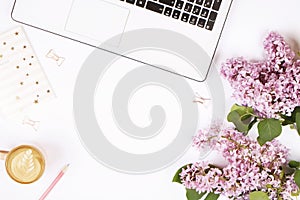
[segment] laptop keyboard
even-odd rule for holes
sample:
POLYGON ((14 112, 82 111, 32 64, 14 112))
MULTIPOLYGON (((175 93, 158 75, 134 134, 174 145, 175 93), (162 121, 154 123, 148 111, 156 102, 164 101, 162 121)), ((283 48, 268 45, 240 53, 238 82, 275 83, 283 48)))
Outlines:
POLYGON ((211 31, 213 29, 221 4, 222 0, 119 0, 152 11, 177 20, 180 20, 191 25, 211 31))

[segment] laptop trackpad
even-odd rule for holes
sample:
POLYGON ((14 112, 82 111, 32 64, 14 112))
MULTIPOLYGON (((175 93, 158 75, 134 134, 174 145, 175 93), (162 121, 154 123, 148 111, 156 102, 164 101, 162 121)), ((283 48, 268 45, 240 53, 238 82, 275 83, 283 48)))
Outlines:
POLYGON ((129 15, 129 10, 123 7, 101 0, 74 0, 72 7, 65 26, 65 30, 88 38, 94 40, 101 42, 105 41, 113 36, 120 35, 116 40, 112 41, 111 45, 118 46, 126 25, 127 20, 129 15))

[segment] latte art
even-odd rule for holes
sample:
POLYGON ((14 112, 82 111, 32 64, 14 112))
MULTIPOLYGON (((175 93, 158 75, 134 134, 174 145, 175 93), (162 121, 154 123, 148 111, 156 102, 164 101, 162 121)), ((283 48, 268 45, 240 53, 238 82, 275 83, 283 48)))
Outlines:
POLYGON ((7 162, 7 170, 9 174, 12 178, 18 182, 23 183, 30 183, 36 181, 42 174, 44 170, 44 164, 45 166, 44 160, 41 154, 38 150, 33 148, 29 146, 21 146, 23 147, 17 149, 9 155, 7 162))

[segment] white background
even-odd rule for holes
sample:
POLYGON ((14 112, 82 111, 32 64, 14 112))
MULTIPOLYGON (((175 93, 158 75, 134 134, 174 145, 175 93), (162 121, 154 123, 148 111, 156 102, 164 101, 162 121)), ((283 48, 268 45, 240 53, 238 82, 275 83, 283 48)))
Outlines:
MULTIPOLYGON (((17 123, 0 119, 0 149, 9 149, 20 144, 33 144, 42 149, 46 156, 47 162, 47 168, 44 175, 38 182, 28 185, 21 185, 11 180, 5 172, 4 162, 0 163, 0 199, 10 199, 14 200, 21 199, 37 199, 41 195, 58 173, 61 168, 67 163, 71 164, 68 172, 50 194, 48 199, 56 200, 71 199, 98 199, 151 200, 155 199, 162 200, 181 200, 185 199, 184 187, 170 182, 179 167, 196 159, 194 150, 189 150, 183 158, 171 166, 159 172, 146 175, 129 175, 116 172, 105 167, 93 159, 82 146, 75 130, 72 113, 72 101, 73 89, 76 77, 81 65, 93 49, 76 43, 29 28, 24 27, 48 77, 57 95, 56 99, 40 106, 32 115, 42 123, 37 133, 30 127, 17 123), (60 67, 56 66, 54 61, 44 58, 49 49, 55 49, 57 53, 65 57, 67 61, 60 67)), ((299 10, 300 2, 296 0, 236 0, 233 4, 215 60, 218 66, 227 58, 242 55, 250 59, 258 59, 263 57, 262 41, 269 31, 274 30, 279 32, 286 37, 296 49, 300 49, 295 41, 300 42, 299 10)), ((0 33, 18 25, 9 18, 13 0, 0 0, 0 33)), ((291 149, 291 157, 300 160, 300 153, 296 151, 300 144, 300 138, 296 133, 286 130, 279 139, 291 149)), ((231 92, 228 83, 224 82, 226 94, 226 111, 234 101, 230 97, 231 92)))

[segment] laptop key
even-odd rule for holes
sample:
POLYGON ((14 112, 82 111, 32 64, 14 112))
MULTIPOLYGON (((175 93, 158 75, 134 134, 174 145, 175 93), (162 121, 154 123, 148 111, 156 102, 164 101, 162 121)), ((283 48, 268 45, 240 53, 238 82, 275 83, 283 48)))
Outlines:
POLYGON ((156 12, 162 14, 164 7, 163 5, 148 1, 146 7, 146 9, 156 12))
POLYGON ((214 10, 219 11, 219 10, 222 0, 215 0, 213 5, 212 8, 214 10))
POLYGON ((128 3, 134 4, 135 2, 135 0, 126 0, 127 4, 128 3))
POLYGON ((166 7, 164 11, 164 15, 167 16, 171 16, 172 10, 172 8, 168 7, 166 7))
POLYGON ((159 0, 160 3, 170 6, 174 6, 175 2, 175 0, 159 0))
POLYGON ((210 10, 208 10, 204 8, 203 8, 200 15, 202 16, 200 17, 207 18, 209 11, 210 10))
POLYGON ((189 3, 186 3, 185 6, 184 11, 189 12, 191 12, 193 5, 189 3))
POLYGON ((182 9, 184 2, 181 0, 177 0, 175 7, 175 8, 180 9, 182 9))
POLYGON ((195 25, 197 22, 198 18, 195 16, 191 16, 189 22, 190 24, 195 25))
POLYGON ((204 7, 210 8, 212 4, 212 0, 205 0, 204 7))
POLYGON ((183 22, 187 22, 189 18, 190 15, 187 13, 183 13, 181 19, 183 22))
POLYGON ((140 7, 144 7, 146 3, 146 0, 137 0, 136 5, 140 7))
POLYGON ((172 16, 174 19, 179 19, 180 13, 182 13, 178 10, 174 10, 172 16))
POLYGON ((217 17, 217 13, 213 11, 211 11, 209 16, 209 20, 214 21, 215 21, 217 17))
POLYGON ((205 28, 205 29, 210 30, 212 30, 215 22, 213 21, 211 21, 209 20, 206 25, 205 28))
POLYGON ((199 18, 197 25, 199 27, 204 28, 206 21, 205 19, 201 18, 199 18))
POLYGON ((193 8, 193 9, 192 13, 196 15, 199 15, 200 13, 201 7, 195 5, 193 8))
POLYGON ((202 5, 204 0, 196 0, 196 2, 195 3, 199 5, 202 5))

